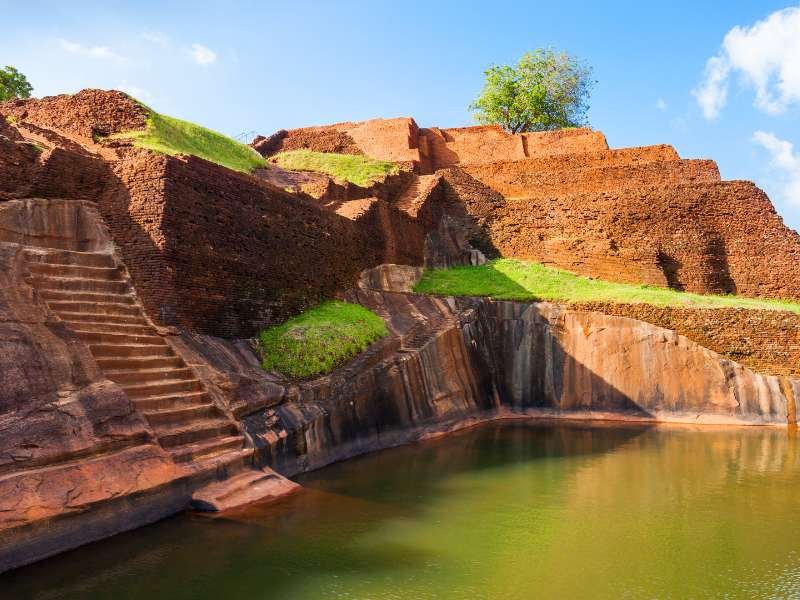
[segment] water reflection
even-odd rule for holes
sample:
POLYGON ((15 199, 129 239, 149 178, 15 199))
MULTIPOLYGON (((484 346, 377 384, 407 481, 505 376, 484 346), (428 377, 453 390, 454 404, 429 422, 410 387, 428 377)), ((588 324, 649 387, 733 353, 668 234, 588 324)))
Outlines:
POLYGON ((0 578, 0 589, 11 598, 227 598, 572 598, 783 597, 800 594, 799 526, 795 524, 799 478, 797 438, 784 430, 755 428, 703 429, 535 424, 517 422, 489 425, 434 442, 397 449, 338 464, 301 478, 306 490, 280 504, 252 507, 224 518, 184 516, 102 542, 0 578))

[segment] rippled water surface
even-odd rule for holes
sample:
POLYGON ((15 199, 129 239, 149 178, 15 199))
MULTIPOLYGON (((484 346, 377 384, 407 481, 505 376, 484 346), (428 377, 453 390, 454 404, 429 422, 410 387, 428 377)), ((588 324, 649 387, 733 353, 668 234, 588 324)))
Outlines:
POLYGON ((225 519, 183 515, 70 553, 0 577, 0 598, 79 599, 346 599, 713 598, 800 597, 800 463, 796 436, 783 430, 752 428, 703 430, 539 425, 508 423, 487 425, 441 440, 387 451, 332 466, 301 478, 306 490, 279 504, 252 508, 225 519))

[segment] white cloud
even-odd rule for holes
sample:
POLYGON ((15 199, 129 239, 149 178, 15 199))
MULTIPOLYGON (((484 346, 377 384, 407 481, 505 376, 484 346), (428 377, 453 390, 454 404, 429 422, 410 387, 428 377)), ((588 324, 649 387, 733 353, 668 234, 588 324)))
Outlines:
POLYGON ((188 52, 196 63, 204 66, 215 62, 217 58, 217 54, 207 47, 197 43, 191 44, 191 50, 188 52))
POLYGON ((667 103, 663 98, 658 98, 658 99, 655 104, 655 108, 659 110, 660 111, 664 111, 668 108, 668 104, 667 103))
POLYGON ((153 94, 147 90, 134 85, 129 84, 126 80, 122 80, 116 89, 120 90, 137 99, 142 100, 150 100, 153 98, 153 94))
POLYGON ((153 43, 162 47, 167 47, 169 44, 169 37, 164 33, 156 31, 146 31, 140 35, 141 38, 149 42, 153 43))
POLYGON ((126 62, 125 58, 116 53, 107 46, 87 46, 74 42, 63 39, 59 39, 59 43, 62 49, 70 53, 90 57, 110 60, 118 62, 126 62))
POLYGON ((753 135, 753 141, 766 149, 770 155, 770 164, 778 174, 778 179, 776 188, 780 190, 784 200, 790 204, 800 206, 800 153, 795 152, 794 146, 791 142, 778 138, 772 133, 757 130, 753 135))
POLYGON ((708 60, 705 69, 705 77, 703 83, 692 92, 696 99, 706 119, 713 120, 717 118, 727 99, 728 79, 730 68, 725 59, 715 55, 708 60))
POLYGON ((719 53, 707 61, 703 82, 692 91, 706 118, 712 120, 718 117, 726 102, 730 76, 734 73, 739 75, 743 83, 756 90, 755 106, 770 114, 778 114, 794 103, 800 102, 800 6, 777 11, 749 27, 736 26, 726 34, 719 53))

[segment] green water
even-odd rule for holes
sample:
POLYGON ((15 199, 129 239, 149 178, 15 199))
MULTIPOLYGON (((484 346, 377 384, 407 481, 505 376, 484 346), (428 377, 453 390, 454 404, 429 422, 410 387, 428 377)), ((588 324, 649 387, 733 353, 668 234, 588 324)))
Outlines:
POLYGON ((308 599, 751 598, 800 598, 800 457, 795 436, 785 431, 755 428, 704 430, 535 425, 517 423, 489 425, 437 441, 391 450, 332 466, 302 478, 305 491, 277 505, 254 507, 232 517, 215 519, 186 515, 104 541, 0 577, 0 597, 50 599, 308 599))

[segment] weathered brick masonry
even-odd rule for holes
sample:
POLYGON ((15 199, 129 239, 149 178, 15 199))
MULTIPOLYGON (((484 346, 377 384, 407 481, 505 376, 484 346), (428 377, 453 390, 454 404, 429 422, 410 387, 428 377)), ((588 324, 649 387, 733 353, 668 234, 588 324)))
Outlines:
POLYGON ((75 94, 46 97, 39 99, 14 100, 3 103, 2 112, 16 119, 55 131, 64 136, 89 140, 126 131, 140 130, 145 128, 148 115, 147 110, 122 92, 91 89, 85 89, 75 94))
POLYGON ((747 296, 800 298, 800 280, 796 276, 800 258, 800 237, 784 225, 764 193, 750 182, 735 181, 669 186, 641 186, 636 188, 510 200, 490 218, 491 239, 503 255, 539 261, 588 275, 612 280, 649 283, 702 293, 736 293, 747 296))
MULTIPOLYGON (((721 181, 715 161, 668 159, 642 160, 642 153, 633 153, 627 150, 615 150, 595 155, 586 156, 582 166, 574 167, 574 156, 553 157, 520 161, 504 161, 463 167, 467 173, 509 198, 522 197, 545 197, 551 195, 568 195, 585 192, 609 191, 655 185, 663 186, 721 181)), ((661 153, 653 152, 656 157, 661 153)))
POLYGON ((546 155, 582 153, 607 150, 608 146, 603 134, 589 129, 576 129, 552 132, 510 135, 497 125, 443 129, 437 128, 419 129, 418 140, 411 142, 419 147, 424 171, 433 171, 458 165, 471 165, 504 160, 517 160, 546 155))
MULTIPOLYGON (((624 282, 641 282, 703 293, 735 293, 752 296, 800 298, 800 280, 795 276, 800 262, 800 240, 797 233, 784 226, 765 194, 750 182, 721 182, 715 162, 707 160, 681 160, 674 148, 665 145, 609 150, 603 134, 586 129, 511 135, 494 126, 419 129, 412 120, 396 119, 313 128, 314 135, 325 136, 332 130, 348 133, 363 153, 380 158, 417 153, 416 167, 422 174, 451 167, 450 205, 474 237, 481 228, 486 243, 496 254, 535 260, 595 277, 624 282), (491 197, 490 189, 506 197, 488 202, 466 202, 464 198, 491 197), (453 166, 466 172, 474 181, 452 171, 453 166), (357 131, 365 143, 352 134, 357 131)), ((302 130, 307 144, 313 135, 311 129, 302 130)), ((443 206, 434 202, 437 216, 443 206)))
POLYGON ((345 218, 311 200, 291 194, 260 181, 197 158, 164 157, 133 151, 114 166, 121 183, 101 201, 101 208, 122 251, 137 288, 151 313, 166 323, 180 324, 192 329, 224 336, 249 336, 268 323, 274 323, 352 285, 361 270, 388 261, 420 264, 423 234, 419 227, 380 200, 356 220, 345 218))

